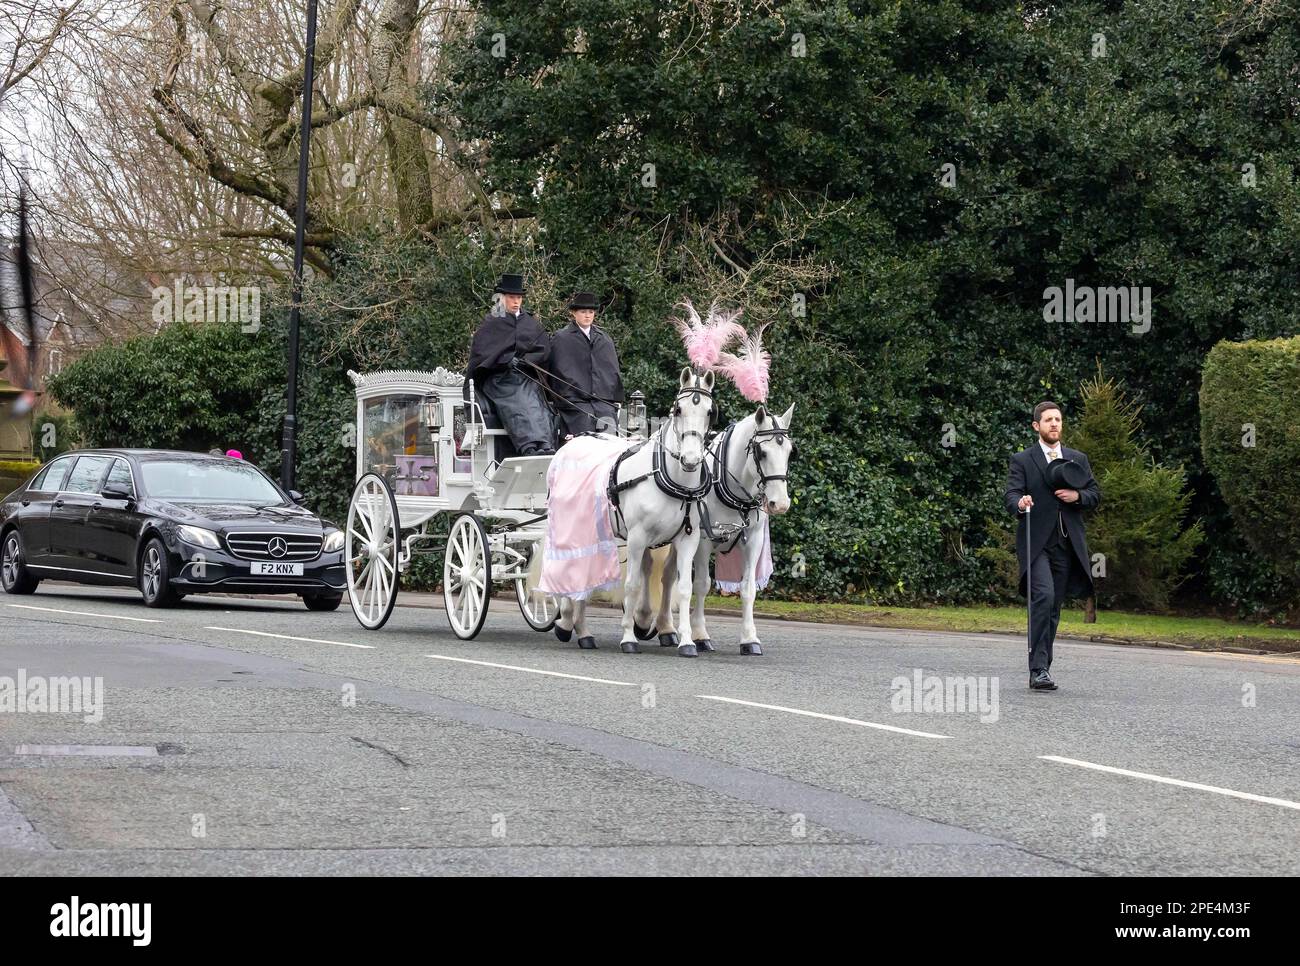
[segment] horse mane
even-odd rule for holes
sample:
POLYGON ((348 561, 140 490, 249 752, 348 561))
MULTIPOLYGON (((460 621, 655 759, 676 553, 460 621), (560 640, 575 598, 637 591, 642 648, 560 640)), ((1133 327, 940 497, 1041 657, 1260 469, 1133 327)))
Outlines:
POLYGON ((745 337, 745 330, 736 320, 743 314, 742 310, 721 310, 715 302, 710 308, 707 319, 702 319, 690 300, 686 299, 677 305, 684 310, 686 318, 675 317, 671 319, 682 338, 691 364, 702 372, 714 369, 723 355, 725 347, 734 339, 745 337))

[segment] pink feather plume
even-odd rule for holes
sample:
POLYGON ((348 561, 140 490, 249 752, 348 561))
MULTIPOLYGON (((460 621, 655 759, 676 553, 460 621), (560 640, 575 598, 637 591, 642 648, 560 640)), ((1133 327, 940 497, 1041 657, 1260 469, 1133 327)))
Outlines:
POLYGON ((721 352, 717 370, 731 379, 743 396, 752 403, 766 402, 769 390, 770 354, 762 347, 762 336, 766 326, 762 326, 753 336, 745 332, 741 337, 738 354, 721 352))
POLYGON ((702 371, 712 370, 724 354, 723 350, 733 339, 745 337, 745 329, 735 321, 742 315, 742 310, 722 311, 715 305, 710 308, 707 320, 702 320, 690 301, 686 300, 678 305, 685 309, 686 319, 674 317, 673 321, 685 344, 690 363, 702 371))

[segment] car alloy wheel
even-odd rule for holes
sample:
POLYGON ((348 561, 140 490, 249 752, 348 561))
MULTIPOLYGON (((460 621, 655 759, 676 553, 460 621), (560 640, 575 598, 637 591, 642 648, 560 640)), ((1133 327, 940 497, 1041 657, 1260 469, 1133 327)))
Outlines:
POLYGON ((7 534, 0 549, 0 585, 6 593, 20 595, 34 593, 39 583, 39 579, 33 576, 24 565, 21 538, 15 529, 7 534))
POLYGON ((142 591, 147 600, 152 601, 157 599, 161 578, 161 556, 156 546, 152 545, 146 551, 144 560, 143 577, 143 586, 142 591))

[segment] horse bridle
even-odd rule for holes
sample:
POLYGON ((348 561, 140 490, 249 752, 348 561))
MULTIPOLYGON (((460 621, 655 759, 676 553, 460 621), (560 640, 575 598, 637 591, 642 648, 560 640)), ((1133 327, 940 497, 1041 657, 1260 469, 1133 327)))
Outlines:
MULTIPOLYGON (((755 431, 752 436, 748 448, 753 459, 756 470, 759 476, 759 491, 765 494, 766 484, 770 481, 788 482, 788 474, 764 474, 763 469, 763 454, 759 440, 775 437, 778 445, 783 442, 783 438, 789 435, 785 428, 779 428, 755 431)), ((792 446, 792 457, 795 443, 793 436, 789 436, 792 446)))
MULTIPOLYGON (((671 416, 674 421, 682 415, 680 402, 685 396, 691 395, 693 404, 698 404, 702 395, 709 399, 711 421, 716 409, 716 401, 711 390, 696 386, 681 389, 676 396, 671 416)), ((673 432, 680 445, 686 439, 692 436, 698 437, 705 456, 701 460, 701 466, 707 461, 707 435, 696 430, 678 431, 674 423, 673 432)), ((665 432, 662 443, 664 450, 678 462, 686 472, 695 472, 695 469, 687 470, 680 453, 669 448, 667 444, 667 436, 665 432)))
POLYGON ((670 542, 684 528, 689 535, 692 531, 690 516, 692 506, 699 508, 702 525, 705 521, 703 499, 713 487, 714 481, 708 461, 709 452, 704 435, 692 430, 679 434, 673 422, 681 415, 680 400, 687 394, 693 394, 693 402, 698 403, 700 394, 710 397, 710 406, 714 405, 712 391, 700 387, 681 389, 677 395, 670 422, 664 425, 654 434, 651 452, 651 472, 627 481, 616 482, 622 461, 639 450, 644 443, 624 451, 615 462, 611 471, 607 491, 611 504, 621 514, 619 494, 651 477, 660 490, 669 497, 682 500, 684 521, 672 537, 652 549, 670 542), (687 469, 680 453, 669 448, 667 441, 669 425, 680 440, 693 435, 700 436, 704 454, 696 469, 687 469), (700 481, 694 486, 680 484, 671 479, 665 469, 662 457, 663 452, 672 456, 686 473, 700 472, 700 481))
POLYGON ((773 481, 788 482, 788 474, 769 474, 764 472, 761 440, 789 436, 793 448, 794 440, 786 428, 756 429, 747 447, 748 455, 753 462, 755 471, 759 478, 758 496, 744 492, 742 484, 727 470, 726 459, 732 432, 736 428, 734 424, 726 429, 716 457, 718 468, 715 474, 717 491, 722 502, 731 509, 742 513, 746 513, 761 506, 766 496, 766 483, 773 481), (739 495, 732 488, 732 481, 743 495, 739 495))

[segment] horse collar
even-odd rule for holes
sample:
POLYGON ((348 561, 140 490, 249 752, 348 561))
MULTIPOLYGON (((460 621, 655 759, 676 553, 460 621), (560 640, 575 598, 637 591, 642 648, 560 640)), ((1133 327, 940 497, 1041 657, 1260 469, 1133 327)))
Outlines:
POLYGON ((713 477, 709 470, 707 459, 701 460, 699 466, 700 482, 694 486, 688 486, 677 483, 668 476, 664 456, 665 452, 681 463, 680 455, 668 449, 665 440, 666 433, 661 430, 655 437, 655 443, 652 452, 652 472, 656 485, 668 496, 692 502, 701 500, 713 486, 713 477))

